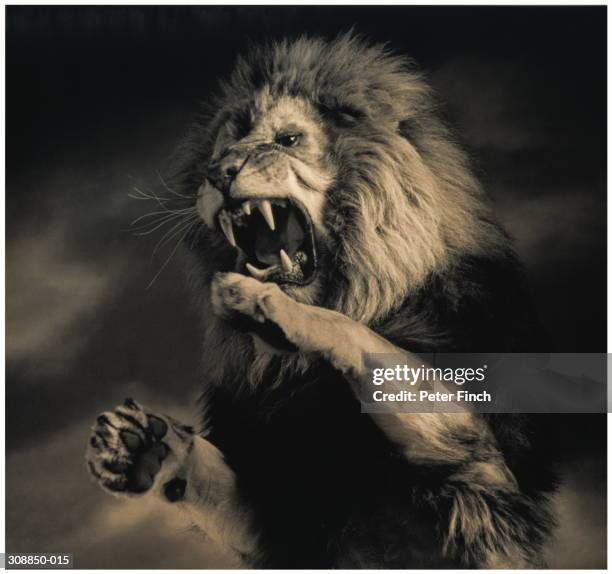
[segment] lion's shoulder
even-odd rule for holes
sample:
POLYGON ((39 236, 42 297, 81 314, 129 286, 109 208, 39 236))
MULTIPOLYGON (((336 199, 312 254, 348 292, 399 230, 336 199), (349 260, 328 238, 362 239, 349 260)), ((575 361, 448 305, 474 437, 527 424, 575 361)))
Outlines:
POLYGON ((546 338, 531 300, 523 268, 513 253, 509 252, 503 256, 469 255, 459 257, 445 269, 432 273, 419 289, 407 297, 403 304, 380 325, 378 330, 398 345, 416 352, 525 352, 541 350, 546 338))

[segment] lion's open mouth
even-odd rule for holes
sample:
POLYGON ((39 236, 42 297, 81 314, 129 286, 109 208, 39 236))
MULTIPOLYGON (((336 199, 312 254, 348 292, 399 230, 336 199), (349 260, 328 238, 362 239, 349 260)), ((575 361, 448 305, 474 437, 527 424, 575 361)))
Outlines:
POLYGON ((305 285, 313 279, 317 268, 315 240, 312 222, 307 210, 297 202, 286 199, 271 198, 245 201, 233 208, 222 209, 218 215, 219 225, 231 245, 242 250, 246 256, 245 272, 262 281, 305 285))

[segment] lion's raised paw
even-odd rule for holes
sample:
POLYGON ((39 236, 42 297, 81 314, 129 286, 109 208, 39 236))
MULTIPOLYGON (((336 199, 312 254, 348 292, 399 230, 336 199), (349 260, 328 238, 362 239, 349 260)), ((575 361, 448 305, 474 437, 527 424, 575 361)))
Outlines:
POLYGON ((220 317, 231 323, 236 329, 255 334, 273 348, 285 351, 294 351, 299 348, 293 337, 294 328, 299 326, 299 318, 300 305, 286 294, 274 283, 263 283, 253 278, 236 273, 217 273, 212 282, 211 298, 214 311, 220 317))
POLYGON ((158 483, 164 484, 167 479, 175 476, 190 449, 193 442, 193 429, 177 422, 169 417, 153 414, 131 399, 127 400, 113 411, 106 412, 98 416, 92 430, 86 454, 86 458, 89 470, 103 488, 112 493, 122 495, 139 495, 149 491, 158 483))

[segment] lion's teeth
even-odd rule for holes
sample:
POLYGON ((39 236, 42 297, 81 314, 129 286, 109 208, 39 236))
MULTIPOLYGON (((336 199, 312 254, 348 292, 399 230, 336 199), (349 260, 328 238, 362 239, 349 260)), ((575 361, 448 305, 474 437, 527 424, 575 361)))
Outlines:
POLYGON ((270 229, 273 231, 275 230, 275 225, 274 218, 271 205, 268 200, 263 200, 258 203, 258 207, 270 229))
POLYGON ((250 215, 251 213, 251 205, 249 201, 245 201, 242 205, 243 211, 246 215, 250 215))
POLYGON ((253 277, 260 280, 264 278, 266 275, 266 270, 261 270, 247 262, 246 264, 246 268, 253 277))
POLYGON ((237 245, 234 234, 232 221, 225 211, 220 213, 218 220, 221 228, 231 246, 236 247, 237 245))
POLYGON ((287 254, 282 248, 280 251, 280 258, 283 269, 285 272, 289 273, 293 271, 293 264, 290 258, 287 254))

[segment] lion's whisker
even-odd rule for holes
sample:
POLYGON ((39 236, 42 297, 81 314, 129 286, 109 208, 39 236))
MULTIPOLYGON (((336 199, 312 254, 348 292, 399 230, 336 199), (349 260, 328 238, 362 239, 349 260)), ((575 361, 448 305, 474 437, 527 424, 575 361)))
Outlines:
MULTIPOLYGON (((164 202, 174 202, 178 200, 171 198, 158 196, 153 190, 149 190, 146 192, 140 189, 141 188, 134 187, 134 191, 139 195, 130 195, 133 199, 144 200, 149 200, 154 201, 159 204, 162 209, 168 209, 164 202)), ((184 197, 181 199, 188 199, 192 200, 193 198, 184 197)))
POLYGON ((136 187, 128 194, 130 198, 141 201, 154 201, 160 209, 143 214, 138 217, 131 222, 132 232, 136 235, 141 236, 150 235, 166 226, 168 226, 153 248, 151 255, 151 261, 162 247, 178 237, 179 239, 162 265, 148 285, 147 290, 151 287, 168 264, 176 252, 180 244, 199 221, 197 209, 194 203, 194 198, 180 193, 170 188, 160 173, 156 171, 157 176, 163 188, 171 197, 165 197, 150 189, 143 189, 136 187), (180 204, 180 200, 189 200, 189 205, 185 207, 173 207, 180 204))
POLYGON ((148 285, 146 289, 150 289, 173 257, 177 250, 179 246, 187 235, 192 226, 197 223, 197 220, 193 220, 186 228, 183 234, 176 243, 170 254, 148 285))
POLYGON ((162 238, 154 250, 153 255, 165 244, 169 242, 179 233, 180 233, 183 228, 183 224, 191 224, 198 219, 193 217, 189 217, 177 224, 181 226, 178 230, 172 231, 169 237, 162 238))
POLYGON ((141 192, 140 191, 140 195, 131 192, 126 195, 132 199, 144 201, 145 200, 152 200, 153 198, 141 192))
POLYGON ((179 216, 178 214, 164 214, 166 215, 157 216, 157 218, 151 221, 135 226, 133 221, 128 228, 127 227, 124 231, 133 233, 134 235, 147 234, 146 230, 159 225, 179 216))
POLYGON ((134 234, 140 236, 149 235, 175 219, 179 219, 185 216, 184 214, 172 214, 159 221, 154 221, 138 227, 134 230, 134 234))
MULTIPOLYGON (((146 192, 138 187, 134 187, 132 192, 128 193, 128 196, 134 199, 141 200, 153 200, 157 199, 149 192, 146 192)), ((166 201, 170 201, 170 198, 167 198, 166 201)))
POLYGON ((193 197, 178 193, 178 192, 174 190, 169 187, 161 174, 157 171, 156 172, 160 181, 165 189, 170 193, 178 197, 186 199, 193 199, 193 197))
POLYGON ((169 230, 162 237, 158 242, 155 247, 152 253, 151 257, 153 258, 160 248, 165 244, 171 241, 176 235, 180 234, 183 229, 185 224, 192 224, 196 220, 195 217, 191 218, 188 217, 184 220, 182 220, 177 223, 169 230))
POLYGON ((153 250, 151 255, 151 259, 152 259, 161 246, 166 242, 167 238, 171 237, 174 232, 182 226, 186 222, 182 219, 178 220, 180 221, 174 223, 170 229, 166 230, 162 236, 157 242, 153 250))
POLYGON ((188 213, 191 211, 195 211, 195 207, 182 208, 184 209, 172 210, 168 209, 147 213, 140 216, 131 222, 131 225, 134 225, 140 221, 146 218, 152 217, 158 215, 164 216, 165 215, 181 214, 188 213))

